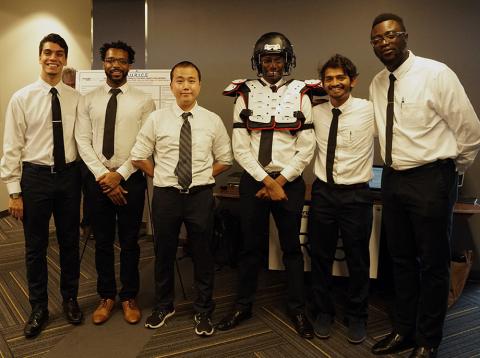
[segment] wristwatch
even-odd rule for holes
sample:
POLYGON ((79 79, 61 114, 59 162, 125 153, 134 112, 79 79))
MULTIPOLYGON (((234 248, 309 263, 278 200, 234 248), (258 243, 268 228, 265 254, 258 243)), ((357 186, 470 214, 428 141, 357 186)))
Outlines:
POLYGON ((13 199, 17 199, 21 197, 22 196, 21 192, 19 192, 15 193, 9 194, 10 198, 13 199))

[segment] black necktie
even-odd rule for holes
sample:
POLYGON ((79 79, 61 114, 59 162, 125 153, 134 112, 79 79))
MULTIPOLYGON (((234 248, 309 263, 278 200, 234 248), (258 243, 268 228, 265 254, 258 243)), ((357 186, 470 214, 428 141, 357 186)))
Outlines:
MULTIPOLYGON (((272 160, 272 149, 273 137, 274 129, 269 129, 267 130, 262 130, 261 133, 260 143, 259 150, 259 154, 258 158, 260 163, 263 167, 267 166, 272 160)), ((277 90, 277 86, 273 85, 269 86, 274 94, 277 90)), ((275 119, 272 115, 271 120, 275 119)))
POLYGON ((123 91, 117 88, 113 88, 110 90, 111 96, 107 105, 105 117, 104 131, 102 153, 108 160, 113 156, 114 152, 114 147, 115 127, 117 107, 117 95, 123 91))
POLYGON ((52 87, 50 91, 52 95, 51 101, 52 113, 53 144, 53 149, 54 165, 56 170, 60 170, 64 169, 66 163, 65 160, 65 155, 63 135, 63 131, 61 109, 60 103, 57 95, 58 93, 56 88, 52 87))
POLYGON ((335 183, 334 182, 333 175, 333 168, 335 156, 335 152, 337 140, 338 121, 341 111, 337 108, 333 108, 332 111, 333 115, 332 120, 330 126, 328 141, 327 147, 326 166, 326 170, 327 182, 331 184, 335 183))
POLYGON ((389 76, 390 83, 389 84, 387 100, 388 100, 386 114, 386 132, 385 155, 385 163, 387 167, 391 166, 392 162, 392 146, 393 128, 394 106, 394 83, 396 79, 392 72, 389 76))
POLYGON ((182 115, 184 122, 181 128, 180 134, 179 147, 179 159, 176 170, 176 174, 178 178, 178 182, 180 186, 184 189, 188 189, 192 181, 192 148, 191 127, 187 117, 193 115, 189 112, 184 112, 182 115))

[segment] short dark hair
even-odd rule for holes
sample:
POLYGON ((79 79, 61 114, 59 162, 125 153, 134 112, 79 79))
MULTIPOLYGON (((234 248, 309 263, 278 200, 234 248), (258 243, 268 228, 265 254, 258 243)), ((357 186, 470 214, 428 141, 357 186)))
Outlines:
POLYGON ((373 20, 372 27, 372 29, 378 24, 385 21, 392 20, 396 21, 400 26, 402 31, 406 31, 406 28, 404 24, 403 19, 399 16, 395 14, 391 13, 383 13, 379 15, 373 20))
POLYGON ((189 61, 181 61, 173 66, 170 72, 170 81, 173 81, 173 76, 174 70, 178 67, 183 68, 188 67, 192 67, 197 71, 198 75, 199 81, 201 81, 201 73, 198 67, 193 63, 189 61))
POLYGON ((108 43, 104 43, 102 47, 99 49, 101 60, 104 61, 106 56, 107 51, 112 48, 116 49, 120 49, 126 51, 128 54, 128 60, 129 64, 133 64, 135 61, 135 52, 131 46, 124 42, 119 40, 119 41, 108 43))
POLYGON ((323 82, 327 68, 339 68, 343 69, 344 73, 352 80, 358 76, 356 67, 351 60, 344 56, 339 54, 336 54, 330 58, 319 70, 319 75, 323 82))
POLYGON ((65 40, 59 35, 55 33, 51 33, 43 37, 39 44, 39 57, 41 54, 43 49, 43 45, 47 42, 50 42, 55 43, 61 47, 64 50, 66 59, 68 56, 68 46, 65 40))

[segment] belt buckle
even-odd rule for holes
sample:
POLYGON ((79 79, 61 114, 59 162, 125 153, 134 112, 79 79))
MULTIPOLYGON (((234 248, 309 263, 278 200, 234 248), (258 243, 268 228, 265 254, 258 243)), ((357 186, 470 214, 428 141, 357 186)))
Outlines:
POLYGON ((51 166, 50 167, 50 173, 52 174, 56 174, 57 173, 55 169, 55 166, 53 165, 51 166))
POLYGON ((179 188, 179 193, 182 194, 188 194, 190 193, 190 189, 188 188, 184 189, 184 188, 180 189, 179 188))

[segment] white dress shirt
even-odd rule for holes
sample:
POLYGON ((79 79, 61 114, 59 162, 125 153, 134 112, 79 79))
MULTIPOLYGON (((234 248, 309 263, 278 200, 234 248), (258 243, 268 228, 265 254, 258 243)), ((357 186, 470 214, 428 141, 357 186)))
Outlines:
MULTIPOLYGON (((265 168, 259 163, 258 158, 261 134, 261 130, 254 130, 250 131, 242 128, 233 128, 232 143, 234 155, 237 162, 257 181, 262 181, 270 172, 279 172, 289 181, 293 181, 301 174, 312 158, 315 147, 315 142, 313 129, 300 130, 294 136, 287 130, 274 130, 272 149, 272 160, 265 168)), ((311 102, 307 95, 303 95, 301 103, 301 110, 305 117, 305 123, 311 123, 311 102)), ((240 114, 242 110, 246 108, 245 103, 242 97, 238 97, 234 107, 234 123, 243 123, 240 114)), ((286 91, 287 87, 282 85, 285 81, 282 79, 274 85, 278 87, 277 92, 281 94, 286 91)))
MULTIPOLYGON (((473 161, 480 147, 480 123, 460 81, 454 72, 444 64, 433 60, 415 56, 411 51, 406 61, 393 72, 396 78, 394 90, 394 117, 392 151, 392 169, 403 170, 415 167, 442 159, 451 158, 455 160, 458 172, 464 172, 473 161)), ((385 155, 385 138, 387 95, 389 84, 389 71, 385 68, 375 76, 370 86, 370 97, 374 104, 375 115, 381 150, 383 160, 385 155)))
MULTIPOLYGON (((180 131, 184 121, 182 117, 183 111, 174 101, 170 107, 155 111, 151 114, 139 133, 134 147, 131 152, 132 160, 146 160, 153 154, 155 164, 153 184, 158 187, 174 187, 181 189, 175 171, 179 158, 179 147, 180 131)), ((192 115, 187 118, 191 126, 192 144, 192 182, 190 187, 216 183, 213 177, 212 167, 214 162, 226 165, 232 165, 232 156, 229 136, 220 117, 214 113, 196 104, 190 111, 192 115)))
POLYGON ((155 110, 155 103, 149 95, 127 83, 120 87, 122 92, 117 95, 117 106, 114 141, 114 154, 109 160, 102 154, 106 108, 111 96, 109 92, 111 88, 106 83, 98 87, 81 98, 79 104, 78 118, 75 133, 80 155, 96 179, 114 169, 126 180, 137 170, 132 164, 130 158, 130 152, 135 142, 136 136, 150 113, 155 110))
MULTIPOLYGON (((6 185, 9 193, 21 192, 20 184, 22 169, 22 162, 29 162, 42 165, 54 166, 53 151, 53 136, 51 102, 52 96, 50 92, 52 86, 40 79, 14 93, 8 105, 5 118, 5 124, 3 148, 3 156, 1 160, 0 171, 1 178, 6 185)), ((57 90, 61 108, 64 145, 66 163, 72 162, 77 159, 77 149, 74 137, 74 130, 77 107, 80 96, 78 92, 60 81, 55 87, 57 90)))
MULTIPOLYGON (((338 108, 341 112, 338 122, 337 139, 333 169, 333 176, 335 184, 341 184, 348 185, 368 182, 372 177, 372 172, 374 149, 374 119, 373 104, 369 101, 350 96, 347 101, 338 108)), ((334 108, 330 102, 327 102, 313 107, 312 114, 316 137, 317 149, 314 167, 314 174, 321 180, 327 183, 326 170, 326 157, 327 153, 329 132, 332 119, 332 109, 334 108)))

